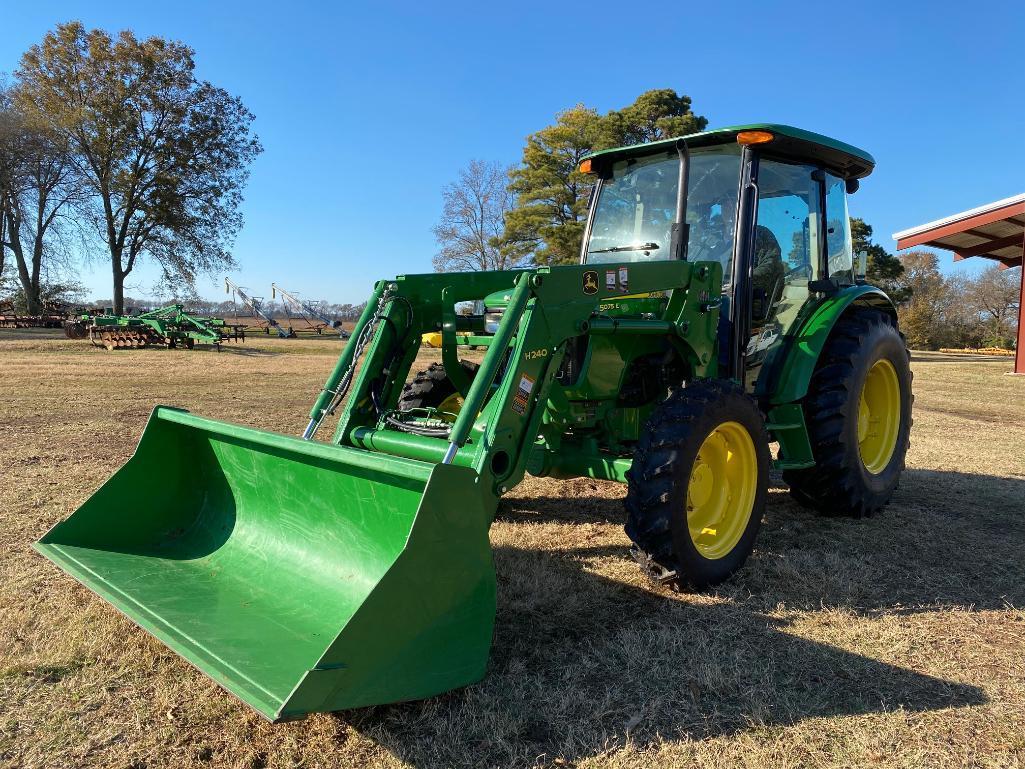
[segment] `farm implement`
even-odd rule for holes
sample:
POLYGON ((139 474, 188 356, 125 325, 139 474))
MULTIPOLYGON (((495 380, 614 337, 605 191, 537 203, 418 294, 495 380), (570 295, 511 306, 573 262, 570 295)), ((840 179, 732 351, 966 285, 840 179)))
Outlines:
POLYGON ((304 300, 296 293, 290 292, 272 282, 272 299, 280 294, 282 301, 282 305, 289 323, 288 331, 290 336, 294 337, 301 331, 311 332, 319 335, 329 329, 336 332, 340 338, 345 339, 349 337, 348 331, 344 330, 342 321, 331 317, 319 307, 323 303, 304 300), (296 321, 304 322, 306 327, 297 329, 292 325, 294 315, 296 321))
POLYGON ((890 499, 904 465, 912 409, 908 356, 890 299, 864 281, 851 253, 846 198, 875 164, 867 153, 837 141, 786 126, 757 124, 593 154, 580 167, 596 185, 579 265, 496 272, 410 275, 379 281, 312 410, 302 439, 225 423, 161 405, 153 411, 134 456, 83 505, 36 543, 40 552, 269 719, 423 698, 479 680, 486 672, 496 607, 496 578, 487 534, 501 496, 529 474, 559 478, 586 477, 626 483, 626 526, 637 562, 650 577, 668 586, 702 588, 730 578, 751 554, 766 502, 770 467, 780 468, 796 500, 827 515, 873 514, 890 499), (424 333, 441 333, 441 363, 413 373, 424 333), (479 366, 459 358, 469 342, 487 349, 479 366), (330 440, 315 439, 329 421, 336 425, 330 440), (456 314, 469 301, 486 312, 456 314))
POLYGON ((19 313, 11 301, 2 301, 0 305, 0 328, 60 328, 64 323, 66 315, 60 307, 44 306, 40 314, 32 315, 19 313))
POLYGON ((218 347, 222 342, 244 340, 244 334, 240 334, 238 329, 227 325, 222 319, 195 316, 185 312, 182 305, 176 304, 137 315, 87 314, 65 324, 66 335, 70 338, 89 338, 94 345, 111 350, 125 348, 140 348, 152 345, 161 345, 171 348, 181 346, 192 350, 197 342, 218 347))
MULTIPOLYGON (((237 297, 255 318, 261 321, 260 325, 253 327, 246 327, 246 330, 255 331, 262 331, 269 335, 272 328, 279 338, 295 338, 295 334, 292 330, 282 327, 269 311, 265 310, 263 298, 254 296, 248 293, 246 289, 237 284, 229 278, 225 278, 225 285, 226 293, 231 293, 233 301, 237 297)), ((238 320, 237 309, 234 316, 238 320)))

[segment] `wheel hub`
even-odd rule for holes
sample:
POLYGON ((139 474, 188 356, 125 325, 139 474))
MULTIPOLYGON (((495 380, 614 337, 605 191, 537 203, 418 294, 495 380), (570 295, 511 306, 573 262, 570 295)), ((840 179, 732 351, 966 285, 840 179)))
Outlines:
POLYGON ((695 546, 704 558, 715 559, 725 557, 736 547, 748 525, 758 485, 757 461, 753 439, 745 427, 737 422, 726 422, 713 429, 703 442, 692 467, 688 485, 687 504, 688 529, 695 546))
POLYGON ((901 403, 899 382, 895 368, 889 360, 881 359, 874 363, 867 373, 859 400, 857 430, 860 457, 866 469, 873 474, 879 474, 887 467, 895 451, 901 418, 901 403))
POLYGON ((695 462, 690 481, 689 491, 691 504, 696 507, 701 507, 707 504, 713 492, 713 474, 711 470, 699 455, 695 462))
POLYGON ((454 422, 456 416, 462 407, 464 400, 462 396, 458 391, 443 400, 437 408, 439 413, 439 418, 445 421, 454 422))

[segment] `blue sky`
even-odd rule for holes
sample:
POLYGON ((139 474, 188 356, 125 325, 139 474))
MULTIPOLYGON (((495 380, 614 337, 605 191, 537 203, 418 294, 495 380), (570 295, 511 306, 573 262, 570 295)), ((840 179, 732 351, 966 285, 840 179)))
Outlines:
MULTIPOLYGON (((272 280, 312 298, 351 303, 365 299, 374 278, 430 270, 435 246, 430 229, 440 214, 440 191, 471 158, 517 162, 526 135, 550 123, 556 112, 580 102, 603 111, 624 106, 646 89, 669 86, 689 95, 712 126, 761 121, 785 122, 842 139, 873 152, 878 168, 851 200, 852 215, 864 217, 891 251, 893 232, 1025 190, 1025 99, 1020 86, 1025 36, 1025 3, 1009 1, 981 4, 943 2, 751 3, 644 3, 631 15, 618 4, 484 3, 341 3, 93 2, 10 3, 3 10, 0 71, 13 71, 22 52, 58 22, 79 18, 85 25, 181 39, 197 50, 198 74, 240 96, 256 115, 255 127, 266 149, 253 166, 244 209, 246 225, 236 244, 237 282, 266 294, 272 280)), ((109 269, 103 261, 80 275, 95 296, 109 296, 109 269)), ((155 271, 141 267, 128 279, 135 295, 154 283, 155 271)), ((202 278, 198 289, 209 298, 223 297, 216 278, 202 278)))

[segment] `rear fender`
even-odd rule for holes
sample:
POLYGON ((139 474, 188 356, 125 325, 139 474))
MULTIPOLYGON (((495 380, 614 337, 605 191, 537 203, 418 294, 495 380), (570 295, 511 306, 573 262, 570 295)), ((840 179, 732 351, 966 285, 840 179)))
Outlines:
POLYGON ((796 332, 785 341, 777 365, 773 366, 764 384, 759 380, 758 394, 766 398, 769 404, 776 405, 797 402, 807 394, 811 378, 821 353, 838 319, 845 313, 858 307, 874 308, 888 313, 896 326, 896 309, 889 297, 881 290, 873 286, 862 285, 846 288, 827 298, 812 311, 796 332))

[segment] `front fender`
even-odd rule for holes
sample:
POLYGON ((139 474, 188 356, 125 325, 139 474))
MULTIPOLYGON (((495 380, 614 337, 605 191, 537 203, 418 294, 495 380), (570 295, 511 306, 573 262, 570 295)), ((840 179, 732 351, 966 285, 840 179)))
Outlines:
POLYGON ((807 394, 811 378, 820 355, 837 320, 850 308, 857 306, 871 307, 885 311, 892 316, 896 325, 896 309, 889 297, 880 289, 873 286, 860 285, 845 288, 826 298, 815 308, 794 333, 785 340, 778 366, 774 366, 768 382, 758 389, 767 396, 770 404, 775 405, 798 401, 807 394))

